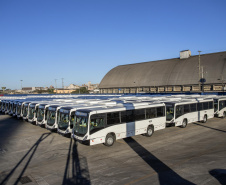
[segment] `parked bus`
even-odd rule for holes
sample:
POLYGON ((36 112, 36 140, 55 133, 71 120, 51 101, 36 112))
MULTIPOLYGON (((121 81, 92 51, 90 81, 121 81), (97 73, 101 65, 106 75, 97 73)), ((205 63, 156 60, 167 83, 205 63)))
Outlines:
POLYGON ((221 96, 223 97, 215 97, 214 100, 214 109, 215 115, 216 117, 220 117, 225 118, 226 116, 226 96, 221 96))
POLYGON ((84 144, 93 145, 103 143, 107 146, 112 146, 116 140, 140 134, 144 134, 149 137, 156 131, 165 128, 166 119, 165 112, 165 103, 129 103, 118 106, 95 108, 84 109, 76 110, 73 123, 72 138, 73 138, 84 144))
POLYGON ((59 109, 65 106, 69 106, 73 104, 62 104, 60 105, 50 105, 47 111, 47 115, 46 128, 52 131, 57 131, 58 126, 57 121, 57 117, 59 113, 59 109))
POLYGON ((165 102, 166 106, 166 122, 168 125, 172 125, 179 126, 183 128, 185 128, 186 127, 188 123, 190 123, 198 121, 207 122, 207 119, 213 118, 214 116, 213 99, 205 99, 197 98, 195 99, 184 99, 180 101, 165 102))
POLYGON ((10 100, 5 100, 4 102, 4 106, 3 113, 8 114, 9 104, 10 104, 10 100))
POLYGON ((74 118, 75 114, 75 111, 79 109, 84 109, 96 107, 112 106, 116 105, 116 102, 110 102, 112 101, 107 102, 105 101, 101 102, 101 101, 96 104, 95 103, 85 104, 80 104, 72 106, 62 107, 58 110, 57 119, 57 132, 65 136, 71 136, 73 125, 74 118))
MULTIPOLYGON (((37 110, 36 108, 37 116, 37 122, 36 120, 37 125, 44 127, 46 127, 47 119, 47 115, 49 107, 49 106, 54 105, 60 105, 65 103, 65 101, 51 101, 49 102, 44 102, 39 104, 37 110)), ((69 101, 68 103, 70 103, 69 101)))
POLYGON ((0 113, 2 109, 2 101, 4 101, 0 99, 0 113))
POLYGON ((37 118, 37 114, 39 103, 35 102, 34 104, 33 102, 29 104, 28 122, 33 123, 31 124, 36 124, 37 118))
POLYGON ((24 100, 22 101, 17 103, 16 111, 17 117, 17 119, 22 119, 23 118, 23 114, 27 114, 27 104, 30 103, 26 100, 24 100))
MULTIPOLYGON (((97 99, 93 100, 89 99, 82 100, 84 99, 77 99, 70 102, 65 102, 59 105, 50 105, 47 111, 47 115, 46 128, 53 131, 57 131, 58 127, 58 124, 57 119, 59 114, 59 110, 63 107, 70 107, 85 106, 89 106, 100 103, 105 103, 109 102, 109 100, 105 100, 97 99)), ((71 134, 71 130, 70 128, 70 132, 71 134)), ((63 130, 62 132, 64 132, 63 130)))
POLYGON ((21 115, 22 119, 26 121, 28 119, 27 115, 28 117, 28 107, 31 102, 27 102, 23 104, 22 109, 22 114, 21 115))

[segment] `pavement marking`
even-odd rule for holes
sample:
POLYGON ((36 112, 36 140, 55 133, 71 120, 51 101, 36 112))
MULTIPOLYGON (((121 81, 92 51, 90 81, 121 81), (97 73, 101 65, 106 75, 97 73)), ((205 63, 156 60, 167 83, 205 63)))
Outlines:
POLYGON ((126 143, 119 140, 115 141, 122 144, 126 144, 126 143))

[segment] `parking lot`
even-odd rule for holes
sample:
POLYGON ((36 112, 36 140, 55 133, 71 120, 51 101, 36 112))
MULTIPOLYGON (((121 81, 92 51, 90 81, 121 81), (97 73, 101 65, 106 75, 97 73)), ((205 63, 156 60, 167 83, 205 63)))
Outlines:
POLYGON ((0 114, 0 184, 37 184, 41 185, 54 184, 93 184, 97 185, 104 184, 148 184, 159 185, 168 184, 172 185, 181 184, 199 184, 203 185, 226 184, 226 119, 216 118, 210 120, 206 123, 201 123, 197 122, 190 124, 185 128, 175 127, 167 127, 166 129, 155 132, 153 136, 149 138, 141 135, 119 140, 111 147, 107 147, 103 145, 86 146, 78 143, 70 139, 24 121, 13 118, 11 116, 0 114))

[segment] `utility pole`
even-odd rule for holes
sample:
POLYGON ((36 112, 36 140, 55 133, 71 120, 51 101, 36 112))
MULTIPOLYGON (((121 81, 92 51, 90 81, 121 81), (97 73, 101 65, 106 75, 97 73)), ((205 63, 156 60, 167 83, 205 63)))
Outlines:
POLYGON ((21 91, 22 89, 22 84, 23 80, 19 80, 21 81, 21 91))
POLYGON ((56 95, 57 93, 57 79, 55 79, 55 83, 56 95))
POLYGON ((60 78, 62 79, 62 87, 64 90, 64 78, 60 78))
POLYGON ((199 52, 199 67, 198 65, 199 71, 199 91, 201 88, 200 89, 201 86, 201 81, 200 83, 201 75, 201 67, 200 54, 201 51, 197 51, 199 52))

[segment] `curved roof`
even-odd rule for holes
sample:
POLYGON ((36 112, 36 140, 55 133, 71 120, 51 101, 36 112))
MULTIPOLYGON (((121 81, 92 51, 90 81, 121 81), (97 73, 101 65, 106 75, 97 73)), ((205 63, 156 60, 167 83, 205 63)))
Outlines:
MULTIPOLYGON (((159 86, 178 85, 185 85, 198 84, 199 78, 198 69, 198 65, 199 57, 198 55, 192 56, 186 59, 179 59, 179 58, 163 60, 125 65, 118 66, 109 71, 104 77, 100 83, 99 88, 108 88, 131 87, 159 86)), ((220 83, 219 79, 222 79, 222 74, 224 79, 226 79, 226 52, 220 52, 218 53, 205 54, 200 56, 201 62, 201 66, 204 66, 204 78, 206 78, 206 84, 220 83)))

